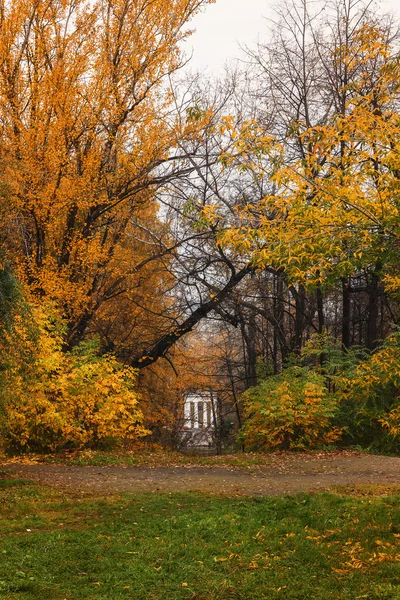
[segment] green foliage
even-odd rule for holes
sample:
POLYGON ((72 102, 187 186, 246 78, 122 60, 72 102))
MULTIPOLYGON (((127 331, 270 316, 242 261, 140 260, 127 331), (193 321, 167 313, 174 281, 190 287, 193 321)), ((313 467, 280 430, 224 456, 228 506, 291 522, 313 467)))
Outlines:
POLYGON ((257 379, 259 380, 263 380, 270 376, 272 376, 274 372, 274 368, 272 363, 265 359, 261 357, 260 356, 257 360, 256 369, 257 379))
POLYGON ((4 425, 4 412, 10 392, 13 386, 9 376, 11 372, 18 372, 20 378, 24 377, 32 364, 38 339, 38 329, 29 306, 24 297, 22 287, 9 265, 3 262, 0 272, 0 431, 4 425))
POLYGON ((17 345, 21 345, 22 341, 18 325, 23 323, 24 335, 33 340, 36 333, 32 316, 28 302, 25 300, 22 287, 15 274, 9 265, 2 262, 0 257, 0 264, 4 268, 0 268, 0 364, 6 359, 7 352, 15 352, 17 345))
POLYGON ((16 485, 3 490, 3 508, 0 529, 2 536, 0 571, 0 595, 10 600, 116 599, 155 600, 240 600, 303 600, 308 597, 317 600, 394 600, 399 597, 400 587, 396 557, 398 550, 399 496, 321 494, 276 498, 253 498, 212 496, 192 493, 180 494, 139 494, 107 497, 69 497, 50 489, 16 485))
POLYGON ((371 354, 368 350, 359 346, 353 346, 350 348, 343 348, 340 341, 327 332, 320 334, 313 335, 307 342, 301 352, 301 363, 311 366, 319 372, 325 375, 334 382, 336 375, 340 376, 345 372, 351 372, 362 360, 366 360, 371 354))
POLYGON ((340 443, 356 445, 375 451, 394 452, 400 451, 400 405, 399 401, 400 369, 400 333, 393 333, 373 354, 364 348, 355 346, 349 349, 343 349, 338 341, 328 334, 313 337, 304 348, 301 356, 302 361, 312 365, 315 370, 324 375, 328 391, 336 397, 339 409, 332 423, 342 429, 343 433, 340 443))
POLYGON ((337 442, 344 445, 357 445, 371 450, 395 453, 400 451, 400 333, 392 334, 373 354, 359 347, 344 350, 338 341, 325 333, 310 339, 295 364, 292 360, 280 375, 269 376, 258 386, 247 391, 243 396, 247 420, 241 433, 242 438, 249 449, 267 449, 312 448, 322 444, 337 442))
POLYGON ((332 378, 336 395, 340 403, 340 411, 338 415, 338 421, 345 431, 344 441, 348 443, 355 443, 375 451, 400 452, 400 333, 395 333, 388 338, 371 356, 364 356, 355 364, 354 360, 336 373, 332 378))
POLYGON ((7 267, 0 270, 0 336, 3 337, 3 330, 9 332, 13 323, 13 317, 16 307, 19 303, 22 297, 18 283, 10 268, 7 267))
POLYGON ((288 368, 278 375, 269 377, 258 386, 250 389, 243 396, 245 408, 246 421, 241 434, 247 448, 256 449, 300 449, 313 448, 337 440, 340 434, 340 430, 331 427, 331 421, 337 411, 337 403, 335 397, 328 393, 324 376, 306 367, 293 366, 288 368))

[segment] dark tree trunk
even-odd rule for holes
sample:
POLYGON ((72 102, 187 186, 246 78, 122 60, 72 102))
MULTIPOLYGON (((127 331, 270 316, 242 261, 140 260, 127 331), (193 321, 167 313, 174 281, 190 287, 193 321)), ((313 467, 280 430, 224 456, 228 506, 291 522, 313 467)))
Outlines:
MULTIPOLYGON (((283 364, 287 355, 288 351, 286 340, 285 329, 284 296, 284 291, 285 277, 283 271, 278 271, 276 278, 276 299, 274 303, 275 330, 281 356, 281 363, 283 364)), ((279 370, 278 363, 277 365, 279 370)))
POLYGON ((246 318, 242 314, 241 325, 241 330, 245 346, 245 363, 246 385, 246 389, 257 385, 257 353, 256 336, 257 332, 256 327, 256 322, 254 314, 250 314, 246 322, 246 318))
POLYGON ((234 405, 235 410, 238 423, 238 428, 241 429, 242 427, 242 419, 240 407, 236 390, 235 381, 233 371, 232 364, 230 359, 228 359, 226 365, 227 363, 227 369, 229 377, 234 405))
POLYGON ((350 326, 351 304, 350 292, 348 279, 343 278, 342 281, 342 339, 342 346, 345 350, 350 347, 350 326))
POLYGON ((372 350, 376 348, 378 341, 378 323, 379 311, 380 289, 380 274, 381 266, 378 262, 374 271, 370 275, 367 287, 368 301, 367 339, 367 345, 368 349, 372 350))
POLYGON ((318 319, 318 333, 322 335, 325 325, 324 313, 323 300, 323 294, 321 289, 318 285, 316 292, 317 309, 318 319))
POLYGON ((300 353, 303 345, 303 339, 305 324, 305 315, 306 293, 305 289, 303 285, 299 285, 299 288, 295 298, 295 349, 296 353, 300 353))

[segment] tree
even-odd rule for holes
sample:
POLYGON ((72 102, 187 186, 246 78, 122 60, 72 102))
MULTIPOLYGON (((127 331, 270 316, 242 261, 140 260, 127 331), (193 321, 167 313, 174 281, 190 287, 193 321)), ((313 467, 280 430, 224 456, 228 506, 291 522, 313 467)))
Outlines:
MULTIPOLYGON (((398 179, 397 175, 398 137, 398 57, 389 23, 371 18, 366 10, 355 11, 351 2, 344 2, 336 8, 336 20, 328 21, 329 28, 318 28, 305 3, 297 22, 284 13, 284 25, 289 31, 288 39, 283 36, 268 50, 266 58, 257 56, 270 90, 275 82, 271 109, 263 118, 272 120, 253 126, 256 154, 246 144, 239 162, 240 168, 251 169, 270 184, 269 191, 261 202, 248 202, 238 215, 237 224, 221 236, 221 243, 245 248, 259 268, 266 266, 282 271, 291 283, 301 285, 317 294, 319 327, 324 326, 324 311, 322 291, 342 287, 342 340, 345 347, 351 344, 351 308, 357 306, 351 295, 356 296, 365 303, 365 333, 361 335, 362 343, 373 349, 379 337, 378 316, 391 318, 383 292, 383 279, 389 292, 396 289, 397 248, 398 179), (281 121, 274 115, 284 114, 281 121)), ((239 145, 248 142, 233 131, 239 145)), ((236 160, 228 157, 231 164, 236 160)))
MULTIPOLYGON (((1 160, 4 174, 2 184, 8 186, 9 192, 1 207, 1 219, 4 230, 8 232, 6 243, 19 275, 36 295, 55 300, 68 322, 67 340, 70 348, 79 342, 105 303, 118 294, 127 294, 135 284, 136 268, 126 269, 139 245, 128 243, 137 231, 137 220, 156 219, 155 189, 177 176, 176 149, 179 141, 196 138, 205 120, 179 120, 172 112, 172 96, 165 79, 182 65, 178 44, 188 33, 184 26, 209 0, 154 0, 111 0, 25 1, 3 0, 0 4, 1 160)), ((143 241, 139 263, 148 259, 143 241)))

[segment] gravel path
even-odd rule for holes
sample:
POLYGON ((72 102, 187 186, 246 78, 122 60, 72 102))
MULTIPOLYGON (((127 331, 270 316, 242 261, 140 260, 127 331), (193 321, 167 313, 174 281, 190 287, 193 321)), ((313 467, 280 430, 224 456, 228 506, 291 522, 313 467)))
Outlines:
POLYGON ((200 467, 196 466, 142 467, 124 467, 116 466, 98 467, 88 466, 82 467, 65 465, 0 463, 0 470, 12 473, 14 476, 32 480, 44 485, 74 491, 103 493, 126 492, 170 492, 191 490, 220 493, 270 496, 325 489, 335 486, 352 486, 364 484, 384 485, 400 485, 400 458, 364 455, 346 456, 337 455, 331 456, 327 455, 315 456, 306 455, 304 459, 283 460, 281 465, 278 460, 268 466, 244 468, 221 466, 200 467))

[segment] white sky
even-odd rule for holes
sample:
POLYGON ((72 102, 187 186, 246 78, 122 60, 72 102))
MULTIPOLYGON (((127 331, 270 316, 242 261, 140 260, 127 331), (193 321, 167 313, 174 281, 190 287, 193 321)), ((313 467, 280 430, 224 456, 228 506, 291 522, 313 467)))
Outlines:
MULTIPOLYGON (((216 4, 209 5, 202 13, 196 16, 190 25, 197 30, 185 43, 184 48, 187 55, 193 51, 193 57, 190 66, 193 70, 206 69, 211 74, 216 74, 221 71, 226 61, 241 55, 239 45, 252 45, 260 37, 265 37, 269 25, 265 17, 271 18, 273 14, 272 5, 276 5, 276 0, 216 0, 216 4)), ((400 13, 396 6, 400 8, 399 0, 381 0, 379 4, 383 13, 389 10, 400 13)))

